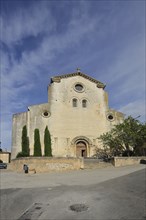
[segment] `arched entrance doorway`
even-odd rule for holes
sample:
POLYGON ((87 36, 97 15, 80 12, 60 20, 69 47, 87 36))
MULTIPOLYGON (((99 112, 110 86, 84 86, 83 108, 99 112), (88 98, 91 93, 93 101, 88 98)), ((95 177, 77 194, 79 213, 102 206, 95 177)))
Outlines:
POLYGON ((73 146, 74 156, 77 157, 90 157, 90 152, 92 144, 91 140, 87 137, 83 136, 78 136, 74 138, 71 142, 72 148, 73 146))
POLYGON ((79 157, 87 157, 87 146, 85 142, 83 141, 77 141, 76 146, 76 156, 79 157))

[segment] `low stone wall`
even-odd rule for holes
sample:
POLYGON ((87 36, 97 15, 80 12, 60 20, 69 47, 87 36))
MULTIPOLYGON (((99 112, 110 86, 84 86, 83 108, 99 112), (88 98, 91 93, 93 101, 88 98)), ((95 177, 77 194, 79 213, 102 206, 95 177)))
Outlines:
POLYGON ((140 164, 141 159, 142 160, 146 160, 146 157, 114 157, 111 162, 112 162, 112 164, 116 167, 125 166, 129 165, 140 164))
POLYGON ((23 170, 23 166, 24 164, 28 165, 30 171, 34 170, 35 168, 37 174, 38 173, 54 171, 59 171, 70 170, 74 170, 83 169, 84 167, 84 163, 83 158, 63 158, 45 157, 25 157, 23 158, 19 158, 11 160, 11 162, 8 167, 9 170, 11 170, 19 172, 24 172, 23 170))

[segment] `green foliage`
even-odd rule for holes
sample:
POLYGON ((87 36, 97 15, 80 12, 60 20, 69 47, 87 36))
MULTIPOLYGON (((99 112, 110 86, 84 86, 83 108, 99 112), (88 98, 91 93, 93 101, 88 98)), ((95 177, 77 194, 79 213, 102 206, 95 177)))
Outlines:
POLYGON ((40 138, 39 129, 35 129, 34 132, 34 156, 42 156, 41 147, 40 138))
POLYGON ((26 125, 25 125, 22 130, 22 143, 21 141, 22 149, 22 155, 29 156, 29 139, 27 135, 27 129, 26 125))
POLYGON ((17 156, 15 157, 18 158, 23 157, 27 157, 28 155, 24 152, 18 152, 17 156))
POLYGON ((113 135, 113 130, 111 131, 106 133, 100 136, 99 139, 102 141, 105 152, 110 156, 120 156, 123 151, 124 151, 124 147, 123 146, 118 138, 114 138, 113 135))
POLYGON ((133 155, 138 156, 146 155, 146 145, 145 147, 146 141, 146 124, 143 124, 138 121, 130 116, 124 120, 123 123, 116 125, 115 125, 111 131, 107 133, 100 136, 99 139, 103 144, 104 148, 108 148, 112 156, 126 155, 129 156, 133 155))
POLYGON ((51 141, 50 133, 48 129, 48 126, 46 126, 44 136, 44 155, 47 156, 52 156, 51 141))

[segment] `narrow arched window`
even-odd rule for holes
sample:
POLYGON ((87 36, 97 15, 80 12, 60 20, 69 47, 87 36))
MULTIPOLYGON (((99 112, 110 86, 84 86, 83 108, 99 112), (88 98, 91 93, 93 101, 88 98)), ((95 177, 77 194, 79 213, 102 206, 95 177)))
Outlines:
POLYGON ((87 107, 87 100, 82 100, 82 107, 85 108, 87 107))
POLYGON ((72 103, 73 107, 77 107, 77 99, 74 98, 72 101, 72 103))

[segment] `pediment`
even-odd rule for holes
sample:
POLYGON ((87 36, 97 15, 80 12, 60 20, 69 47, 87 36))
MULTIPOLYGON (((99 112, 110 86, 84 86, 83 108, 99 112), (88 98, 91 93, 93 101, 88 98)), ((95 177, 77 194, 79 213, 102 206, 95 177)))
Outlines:
POLYGON ((62 79, 71 77, 80 76, 96 84, 98 88, 103 88, 103 90, 106 86, 106 85, 99 81, 91 77, 84 73, 78 71, 76 72, 67 74, 59 75, 55 76, 51 78, 51 82, 55 82, 59 83, 61 80, 62 79))

